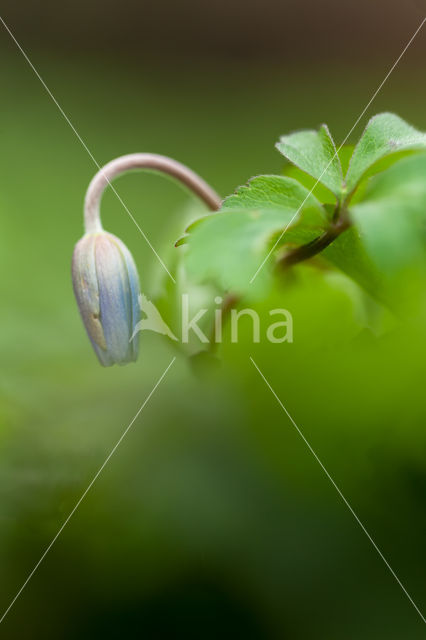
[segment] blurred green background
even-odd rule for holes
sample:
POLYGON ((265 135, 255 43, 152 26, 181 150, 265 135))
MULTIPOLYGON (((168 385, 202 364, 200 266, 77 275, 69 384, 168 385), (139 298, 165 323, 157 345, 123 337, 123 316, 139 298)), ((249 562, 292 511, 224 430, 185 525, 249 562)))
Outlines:
MULTIPOLYGON (((374 342, 361 327, 357 288, 342 277, 325 278, 300 268, 301 285, 263 303, 289 307, 295 318, 295 345, 251 345, 249 340, 223 348, 217 368, 199 366, 180 356, 0 627, 2 638, 168 638, 415 639, 425 637, 422 621, 248 359, 252 355, 421 610, 425 608, 426 458, 424 383, 426 344, 423 317, 414 319, 409 331, 397 331, 374 342)), ((296 2, 181 4, 137 3, 5 4, 1 14, 100 165, 125 152, 148 151, 169 155, 194 168, 224 196, 255 174, 281 172, 282 159, 273 146, 281 133, 327 121, 336 139, 341 141, 422 19, 423 4, 386 2, 309 3, 302 9, 296 2)), ((8 605, 176 352, 162 336, 142 333, 139 362, 127 367, 100 368, 87 340, 73 297, 69 270, 73 246, 82 234, 82 201, 96 167, 5 30, 0 28, 1 73, 0 130, 0 319, 0 616, 8 605)), ((164 260, 170 265, 189 215, 203 211, 185 192, 159 176, 140 174, 120 178, 115 187, 164 260)), ((426 131, 424 67, 426 36, 421 33, 380 93, 353 137, 355 141, 370 114, 389 109, 426 131)), ((105 227, 123 239, 138 263, 144 294, 156 296, 160 270, 154 256, 112 192, 107 192, 102 207, 105 227)))

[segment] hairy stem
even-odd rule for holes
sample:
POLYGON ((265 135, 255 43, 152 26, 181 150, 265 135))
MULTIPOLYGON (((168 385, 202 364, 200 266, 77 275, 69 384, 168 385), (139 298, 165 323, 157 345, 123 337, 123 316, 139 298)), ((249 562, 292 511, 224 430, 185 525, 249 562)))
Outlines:
POLYGON ((310 242, 292 250, 283 256, 278 262, 278 266, 285 269, 298 263, 309 259, 321 252, 328 246, 342 233, 351 225, 349 218, 345 212, 344 212, 342 216, 324 233, 310 242))
POLYGON ((120 175, 128 171, 140 169, 146 169, 163 173, 179 181, 196 195, 213 211, 217 210, 221 204, 221 198, 204 180, 186 166, 168 157, 149 153, 135 153, 116 158, 99 170, 90 183, 86 193, 84 208, 85 230, 89 233, 102 230, 100 214, 100 202, 106 187, 111 185, 111 181, 120 175))

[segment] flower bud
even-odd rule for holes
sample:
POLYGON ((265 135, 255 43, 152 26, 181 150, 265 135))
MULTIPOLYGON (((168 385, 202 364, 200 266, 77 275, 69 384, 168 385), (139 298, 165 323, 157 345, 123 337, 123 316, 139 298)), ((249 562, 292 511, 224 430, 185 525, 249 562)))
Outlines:
POLYGON ((86 233, 75 247, 72 262, 72 275, 74 291, 84 325, 100 362, 104 366, 110 366, 116 363, 123 364, 136 360, 138 351, 138 333, 131 339, 136 325, 141 315, 138 298, 140 289, 136 266, 130 253, 124 244, 115 236, 104 231, 93 233, 86 233))

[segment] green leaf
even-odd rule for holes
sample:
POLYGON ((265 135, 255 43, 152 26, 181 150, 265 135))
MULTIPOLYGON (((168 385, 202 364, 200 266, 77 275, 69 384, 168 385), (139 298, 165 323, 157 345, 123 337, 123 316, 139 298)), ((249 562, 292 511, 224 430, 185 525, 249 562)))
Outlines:
POLYGON ((343 176, 340 162, 334 142, 326 125, 322 125, 318 131, 308 130, 296 132, 286 136, 282 136, 276 146, 279 151, 292 163, 327 187, 340 202, 343 191, 343 176))
POLYGON ((310 191, 317 199, 317 200, 323 204, 329 204, 335 207, 336 203, 336 199, 334 195, 330 190, 320 183, 314 178, 297 167, 293 165, 285 165, 282 175, 290 177, 296 180, 310 191))
MULTIPOLYGON (((293 165, 286 165, 283 170, 283 175, 291 177, 295 179, 304 186, 323 204, 328 204, 333 205, 333 210, 336 203, 336 199, 333 193, 314 178, 297 167, 293 165)), ((338 155, 341 163, 342 171, 346 173, 349 163, 351 157, 354 149, 354 145, 346 145, 338 149, 338 155)))
POLYGON ((347 230, 322 252, 322 256, 349 276, 373 297, 391 307, 395 306, 397 295, 394 276, 398 274, 419 274, 425 268, 426 247, 426 152, 403 158, 403 159, 367 183, 363 183, 362 200, 351 206, 349 213, 355 225, 347 230))
POLYGON ((374 164, 387 156, 394 156, 395 161, 399 159, 398 153, 410 149, 426 149, 426 134, 420 132, 392 113, 383 113, 373 117, 369 122, 360 140, 356 146, 350 162, 346 178, 346 187, 349 194, 353 192, 362 178, 373 169, 380 171, 380 164, 374 168, 374 164))
POLYGON ((284 243, 295 243, 307 241, 320 234, 328 226, 327 215, 324 209, 318 201, 308 190, 293 179, 281 176, 266 175, 253 178, 247 185, 238 188, 236 193, 226 198, 220 211, 196 220, 187 230, 186 244, 188 245, 185 258, 187 268, 191 276, 203 281, 214 281, 224 289, 239 292, 250 290, 253 295, 267 285, 274 262, 272 256, 260 270, 252 285, 250 282, 275 242, 279 248, 284 243))
POLYGON ((410 203, 404 203, 400 201, 395 201, 390 198, 382 201, 361 203, 355 206, 352 212, 353 217, 359 230, 365 246, 374 261, 382 271, 391 275, 422 260, 424 253, 424 244, 420 231, 421 222, 418 218, 418 208, 410 203))
POLYGON ((270 257, 259 270, 268 253, 280 238, 279 248, 285 242, 298 245, 310 241, 321 233, 321 229, 306 226, 300 219, 293 220, 295 214, 291 211, 278 211, 234 210, 230 212, 221 212, 205 217, 203 222, 195 227, 188 237, 185 262, 189 275, 199 282, 214 282, 223 289, 238 293, 250 293, 253 297, 265 295, 271 283, 271 274, 275 265, 274 256, 270 257), (281 234, 288 225, 288 230, 281 239, 281 234))
POLYGON ((372 258, 382 271, 390 274, 414 266, 424 265, 426 253, 426 153, 403 159, 385 172, 375 177, 369 184, 364 194, 364 200, 351 207, 350 214, 359 229, 364 244, 372 258))
MULTIPOLYGON (((186 266, 190 275, 200 281, 212 281, 217 283, 225 290, 231 290, 235 292, 244 292, 250 288, 250 281, 267 254, 273 233, 283 230, 291 221, 295 211, 255 211, 246 209, 215 213, 204 218, 202 224, 197 225, 190 234, 188 241, 188 250, 185 256, 186 266)), ((258 287, 266 286, 266 277, 274 260, 270 260, 262 269, 255 281, 258 287)))
MULTIPOLYGON (((319 232, 327 226, 328 215, 325 209, 310 191, 302 186, 298 181, 288 177, 273 175, 262 175, 253 178, 245 185, 238 187, 235 193, 224 199, 220 212, 229 212, 246 209, 250 211, 264 212, 273 211, 284 214, 282 219, 283 223, 281 232, 289 222, 296 223, 303 217, 303 224, 318 228, 319 232), (291 217, 287 215, 290 211, 291 217)), ((189 235, 198 227, 211 217, 207 215, 194 220, 186 229, 186 235, 178 239, 175 245, 177 247, 188 243, 189 235)))
POLYGON ((389 297, 386 291, 382 275, 366 250, 361 240, 359 231, 354 227, 350 227, 322 252, 322 256, 329 262, 334 265, 358 284, 374 298, 382 303, 389 304, 389 297))
POLYGON ((426 191, 426 149, 421 152, 401 159, 398 163, 389 168, 369 182, 366 187, 363 196, 363 201, 374 201, 381 200, 385 198, 395 198, 405 200, 411 199, 416 202, 419 207, 422 208, 426 191))
POLYGON ((273 175, 262 175, 253 178, 245 185, 238 188, 235 193, 226 198, 222 204, 221 211, 228 211, 234 209, 292 211, 294 216, 301 208, 304 212, 305 220, 308 215, 312 224, 322 225, 326 220, 327 216, 322 206, 313 194, 296 180, 289 177, 273 175))

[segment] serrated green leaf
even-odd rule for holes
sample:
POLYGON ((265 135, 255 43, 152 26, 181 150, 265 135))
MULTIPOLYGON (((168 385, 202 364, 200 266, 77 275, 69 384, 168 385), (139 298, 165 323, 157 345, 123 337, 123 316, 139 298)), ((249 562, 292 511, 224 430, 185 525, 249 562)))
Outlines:
POLYGON ((343 192, 343 176, 340 162, 334 142, 326 125, 322 125, 318 131, 310 130, 300 131, 281 137, 276 147, 289 161, 326 186, 340 202, 343 192))
POLYGON ((290 211, 295 215, 301 209, 304 213, 305 219, 309 216, 309 223, 321 225, 326 222, 327 216, 324 209, 314 195, 296 180, 288 177, 273 175, 262 175, 253 178, 245 185, 238 188, 235 193, 225 198, 220 211, 228 211, 235 209, 290 211))
MULTIPOLYGON (((394 161, 398 160, 400 152, 410 149, 426 149, 426 134, 419 131, 394 114, 390 113, 382 113, 371 118, 360 140, 356 146, 350 162, 346 178, 346 187, 349 194, 353 192, 361 180, 373 167, 379 161, 387 156, 391 156, 395 154, 394 161)), ((381 170, 380 163, 376 167, 376 172, 381 170)), ((392 160, 389 158, 388 166, 392 160)))
MULTIPOLYGON (((220 284, 222 288, 236 291, 255 290, 249 283, 270 249, 280 238, 279 247, 284 243, 293 243, 317 236, 329 225, 326 212, 319 202, 308 190, 293 179, 281 176, 258 176, 249 181, 247 185, 238 188, 236 193, 226 198, 220 211, 197 220, 188 227, 186 263, 189 272, 200 280, 212 280, 220 284)), ((266 282, 270 268, 273 263, 272 258, 256 279, 257 291, 266 282)), ((179 240, 180 244, 186 240, 179 240)))
MULTIPOLYGON (((294 165, 287 164, 283 169, 282 174, 295 179, 304 186, 323 204, 336 204, 336 199, 333 193, 314 178, 294 165)), ((338 155, 340 160, 343 173, 346 173, 349 163, 351 157, 354 149, 354 145, 345 145, 338 149, 338 155)))
MULTIPOLYGON (((245 185, 238 187, 235 193, 224 199, 220 212, 231 212, 235 209, 239 211, 246 209, 250 211, 275 211, 292 214, 289 221, 294 217, 294 222, 303 215, 304 223, 320 230, 327 226, 327 221, 330 216, 313 194, 296 180, 292 178, 274 175, 261 175, 253 178, 245 185)), ((186 235, 178 239, 175 245, 176 247, 187 244, 189 236, 195 229, 209 219, 210 215, 205 215, 191 222, 186 229, 186 235)), ((283 220, 287 219, 286 215, 283 220)))

